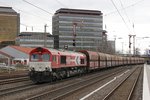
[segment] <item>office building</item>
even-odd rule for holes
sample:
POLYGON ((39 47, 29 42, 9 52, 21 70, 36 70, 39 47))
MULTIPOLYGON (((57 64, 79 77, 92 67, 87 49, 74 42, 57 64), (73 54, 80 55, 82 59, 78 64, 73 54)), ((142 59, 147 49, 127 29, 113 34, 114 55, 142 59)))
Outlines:
POLYGON ((45 32, 41 33, 43 32, 21 32, 18 36, 16 40, 16 42, 19 46, 30 47, 42 47, 53 48, 53 45, 54 41, 53 43, 54 39, 54 36, 48 33, 43 33, 45 32))
POLYGON ((98 51, 98 48, 100 48, 103 40, 104 40, 103 37, 103 13, 102 15, 101 11, 95 10, 91 10, 73 9, 68 9, 62 8, 58 10, 57 10, 54 15, 52 21, 52 34, 57 36, 59 36, 54 39, 54 48, 61 49, 62 49, 67 46, 69 50, 74 50, 74 49, 78 50, 83 49, 95 51, 98 51))
POLYGON ((4 47, 5 46, 15 44, 15 40, 20 31, 20 16, 17 12, 12 9, 12 7, 0 7, 0 48, 4 47))

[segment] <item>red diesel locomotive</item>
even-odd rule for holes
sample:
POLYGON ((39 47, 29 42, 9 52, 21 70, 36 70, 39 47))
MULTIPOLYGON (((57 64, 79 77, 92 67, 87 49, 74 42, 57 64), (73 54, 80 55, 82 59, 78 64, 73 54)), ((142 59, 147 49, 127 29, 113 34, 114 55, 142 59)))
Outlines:
POLYGON ((125 65, 136 64, 140 64, 144 63, 144 59, 143 58, 127 57, 123 57, 96 52, 84 50, 82 50, 78 52, 62 50, 50 49, 49 48, 37 47, 30 52, 29 67, 29 73, 30 79, 34 82, 45 82, 52 81, 57 79, 61 79, 67 77, 69 77, 73 75, 86 73, 92 70, 95 70, 103 68, 118 66, 125 65))

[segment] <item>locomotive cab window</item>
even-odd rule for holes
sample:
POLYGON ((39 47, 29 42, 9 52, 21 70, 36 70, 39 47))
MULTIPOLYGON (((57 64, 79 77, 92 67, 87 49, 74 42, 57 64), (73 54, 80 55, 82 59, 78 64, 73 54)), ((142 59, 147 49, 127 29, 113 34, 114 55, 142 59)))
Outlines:
POLYGON ((66 56, 61 56, 61 64, 66 64, 66 56))
POLYGON ((39 54, 32 54, 31 57, 31 61, 39 61, 39 54))
POLYGON ((50 59, 50 55, 48 54, 43 54, 42 57, 42 61, 49 61, 50 59))

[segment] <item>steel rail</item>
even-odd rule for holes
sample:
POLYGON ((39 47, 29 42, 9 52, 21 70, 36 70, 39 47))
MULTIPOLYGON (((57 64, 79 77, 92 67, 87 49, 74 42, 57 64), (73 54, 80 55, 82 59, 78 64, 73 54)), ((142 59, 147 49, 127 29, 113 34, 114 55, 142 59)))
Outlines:
POLYGON ((50 91, 40 94, 38 94, 32 97, 25 99, 28 100, 33 100, 42 99, 46 97, 47 96, 52 96, 52 97, 49 97, 49 99, 54 99, 52 100, 56 99, 60 99, 63 98, 63 97, 68 95, 74 92, 89 86, 95 84, 100 81, 105 80, 107 78, 112 77, 110 76, 115 75, 119 73, 120 72, 125 71, 122 69, 118 71, 116 71, 113 73, 107 73, 110 75, 96 76, 93 78, 93 77, 87 80, 84 80, 80 82, 72 84, 59 88, 55 90, 50 91), (66 90, 69 90, 69 88, 75 88, 70 91, 64 92, 62 91, 66 90), (59 95, 57 95, 55 94, 60 93, 60 91, 63 92, 59 95), (50 95, 53 94, 57 96, 54 96, 54 98, 53 95, 50 95), (79 86, 81 87, 78 87, 79 86))
POLYGON ((23 81, 25 81, 29 80, 29 77, 20 77, 18 78, 14 78, 8 79, 0 80, 0 85, 8 84, 15 83, 23 81))
MULTIPOLYGON (((109 100, 109 99, 118 88, 121 87, 122 84, 126 81, 127 81, 128 78, 130 78, 130 76, 134 74, 138 69, 137 67, 132 73, 131 73, 121 82, 111 91, 101 100, 109 100)), ((130 97, 132 93, 131 94, 132 90, 133 89, 134 89, 133 85, 132 88, 129 93, 128 98, 127 100, 129 100, 130 97)), ((137 76, 136 81, 137 79, 139 76, 140 74, 138 74, 138 77, 137 76)), ((141 71, 139 72, 141 73, 141 71)), ((135 85, 135 82, 134 83, 135 85)))

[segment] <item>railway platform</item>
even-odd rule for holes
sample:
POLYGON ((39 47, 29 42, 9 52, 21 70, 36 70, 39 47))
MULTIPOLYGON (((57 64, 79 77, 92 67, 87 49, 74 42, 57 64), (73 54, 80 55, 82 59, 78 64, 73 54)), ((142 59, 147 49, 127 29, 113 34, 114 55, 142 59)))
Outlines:
POLYGON ((143 83, 143 100, 150 100, 150 65, 145 64, 144 67, 144 77, 143 80, 144 78, 143 83))

